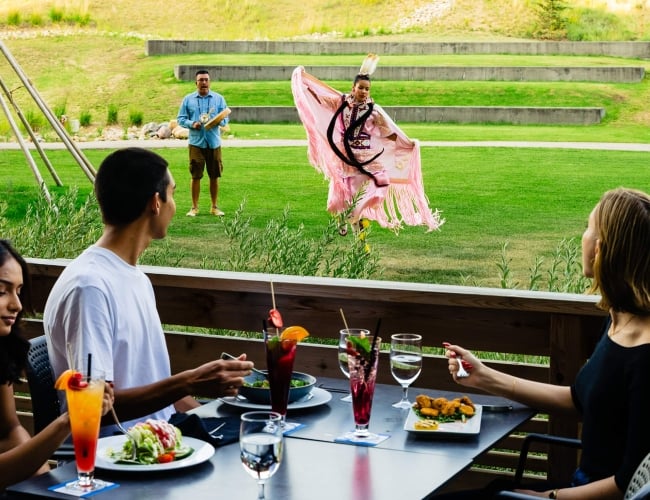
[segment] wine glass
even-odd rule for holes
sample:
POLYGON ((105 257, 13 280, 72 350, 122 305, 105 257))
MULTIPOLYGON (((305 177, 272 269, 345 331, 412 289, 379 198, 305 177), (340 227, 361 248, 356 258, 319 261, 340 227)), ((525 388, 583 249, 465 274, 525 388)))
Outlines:
POLYGON ((396 381, 402 386, 403 393, 400 401, 392 405, 394 407, 404 409, 412 406, 408 399, 408 388, 411 383, 416 380, 421 371, 422 365, 422 350, 421 343, 422 339, 421 335, 408 333, 399 333, 391 336, 390 360, 391 372, 396 381))
MULTIPOLYGON (((350 377, 349 373, 347 349, 347 338, 349 335, 360 336, 370 336, 370 331, 366 329, 354 328, 347 328, 340 330, 340 335, 338 351, 338 360, 340 368, 344 375, 349 379, 350 377)), ((341 401, 348 402, 352 402, 352 398, 351 393, 341 398, 341 401)))
POLYGON ((240 437, 241 462, 244 468, 258 483, 258 499, 265 499, 264 488, 265 482, 276 472, 282 460, 283 446, 282 415, 276 412, 268 411, 254 411, 241 414, 240 437))

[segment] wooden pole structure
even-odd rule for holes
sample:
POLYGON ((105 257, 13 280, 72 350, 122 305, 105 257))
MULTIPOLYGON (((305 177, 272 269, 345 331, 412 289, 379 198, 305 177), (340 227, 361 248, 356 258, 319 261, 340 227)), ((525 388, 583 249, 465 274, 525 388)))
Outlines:
POLYGON ((94 179, 96 175, 96 171, 91 163, 76 144, 73 142, 62 125, 43 100, 38 92, 27 77, 4 43, 0 39, 0 50, 4 55, 7 60, 22 82, 25 88, 29 93, 52 127, 59 136, 91 182, 94 183, 94 179))
POLYGON ((53 178, 58 187, 63 185, 63 184, 50 161, 49 160, 35 135, 33 130, 22 112, 14 100, 10 91, 6 86, 0 77, 0 86, 4 92, 8 100, 12 105, 14 111, 20 120, 30 136, 34 145, 53 178))
POLYGON ((50 206, 53 206, 52 199, 45 183, 28 149, 27 144, 23 138, 17 125, 11 114, 6 102, 4 98, 0 94, 0 104, 15 135, 33 172, 39 186, 50 206))

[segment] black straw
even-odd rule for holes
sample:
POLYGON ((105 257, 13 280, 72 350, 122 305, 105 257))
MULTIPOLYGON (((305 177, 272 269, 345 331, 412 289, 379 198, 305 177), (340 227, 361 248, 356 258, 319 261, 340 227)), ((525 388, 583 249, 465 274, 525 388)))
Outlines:
POLYGON ((90 353, 88 353, 87 360, 87 378, 89 382, 91 378, 92 354, 90 353))

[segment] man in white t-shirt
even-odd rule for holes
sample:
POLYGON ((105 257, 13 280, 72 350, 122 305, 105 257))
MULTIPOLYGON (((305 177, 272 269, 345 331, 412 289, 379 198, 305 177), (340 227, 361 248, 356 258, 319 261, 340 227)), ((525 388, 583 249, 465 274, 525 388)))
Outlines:
POLYGON ((82 370, 90 353, 92 357, 93 372, 101 370, 114 386, 116 412, 127 426, 146 418, 167 419, 176 411, 186 411, 199 405, 191 395, 196 394, 215 397, 234 396, 254 365, 243 355, 234 361, 216 360, 187 371, 172 375, 164 336, 150 279, 136 266, 139 257, 154 239, 163 239, 176 209, 174 198, 175 183, 164 159, 155 153, 139 148, 126 148, 110 154, 101 164, 95 182, 95 193, 103 216, 104 230, 99 240, 68 265, 55 284, 47 300, 43 318, 51 363, 56 377, 71 365, 82 370))

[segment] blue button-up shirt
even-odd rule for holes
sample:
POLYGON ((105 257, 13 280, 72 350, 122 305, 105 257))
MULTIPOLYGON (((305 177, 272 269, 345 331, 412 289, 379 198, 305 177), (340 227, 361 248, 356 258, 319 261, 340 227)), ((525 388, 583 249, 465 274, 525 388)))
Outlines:
POLYGON ((224 118, 218 125, 207 131, 204 126, 198 129, 193 129, 192 124, 196 122, 201 123, 201 114, 207 114, 208 121, 224 110, 227 106, 225 99, 218 93, 211 91, 206 95, 202 97, 197 91, 185 96, 180 107, 177 118, 177 122, 181 126, 189 129, 189 144, 202 148, 209 148, 214 149, 221 146, 220 126, 225 126, 229 121, 228 117, 224 118))

